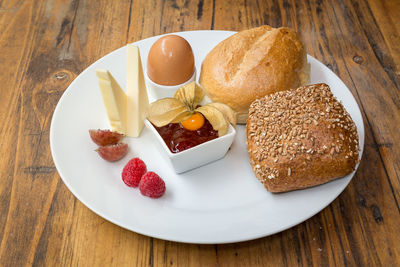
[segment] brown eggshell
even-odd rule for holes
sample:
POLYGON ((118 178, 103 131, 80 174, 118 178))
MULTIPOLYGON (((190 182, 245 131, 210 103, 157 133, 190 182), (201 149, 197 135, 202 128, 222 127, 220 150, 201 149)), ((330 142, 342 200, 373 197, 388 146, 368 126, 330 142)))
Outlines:
POLYGON ((182 37, 175 35, 169 35, 162 37, 155 42, 151 48, 148 55, 147 70, 147 74, 152 81, 158 84, 170 86, 173 85, 177 85, 185 82, 190 79, 194 71, 194 57, 192 49, 189 43, 182 37))

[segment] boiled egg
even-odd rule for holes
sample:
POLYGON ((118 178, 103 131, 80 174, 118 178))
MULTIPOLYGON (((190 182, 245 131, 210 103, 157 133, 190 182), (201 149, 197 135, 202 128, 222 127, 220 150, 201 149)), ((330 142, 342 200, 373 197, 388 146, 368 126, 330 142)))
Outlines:
POLYGON ((175 35, 167 35, 162 37, 155 42, 150 49, 148 56, 147 67, 147 74, 150 79, 157 84, 169 86, 182 84, 190 79, 194 72, 194 57, 192 49, 189 43, 182 37, 175 35))

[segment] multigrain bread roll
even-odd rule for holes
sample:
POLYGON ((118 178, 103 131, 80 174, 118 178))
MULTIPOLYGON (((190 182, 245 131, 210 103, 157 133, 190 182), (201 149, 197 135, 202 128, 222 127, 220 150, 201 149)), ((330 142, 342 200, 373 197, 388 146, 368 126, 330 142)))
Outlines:
POLYGON ((275 92, 297 87, 308 84, 310 67, 307 61, 305 49, 297 33, 288 28, 273 28, 269 26, 262 26, 257 28, 242 31, 224 40, 209 52, 202 64, 201 73, 199 81, 213 102, 221 102, 230 106, 238 115, 238 123, 246 123, 249 105, 256 99, 275 92))
POLYGON ((340 102, 335 98, 326 84, 316 84, 271 94, 256 100, 250 106, 246 130, 249 156, 251 165, 256 176, 269 192, 282 192, 305 188, 321 184, 346 175, 352 172, 357 164, 359 155, 358 136, 355 124, 340 102))

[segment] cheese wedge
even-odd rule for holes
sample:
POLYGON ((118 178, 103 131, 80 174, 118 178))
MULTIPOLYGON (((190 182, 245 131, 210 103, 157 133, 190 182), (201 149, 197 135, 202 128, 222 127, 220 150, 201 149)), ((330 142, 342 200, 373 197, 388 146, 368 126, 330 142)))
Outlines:
POLYGON ((108 70, 96 70, 96 74, 98 79, 98 82, 107 114, 112 130, 125 134, 127 130, 126 121, 127 121, 126 116, 127 98, 125 93, 111 74, 108 70))
POLYGON ((146 110, 149 104, 146 86, 145 83, 142 66, 139 49, 137 46, 131 45, 127 45, 127 89, 126 93, 127 97, 127 110, 126 108, 127 116, 127 129, 126 134, 131 137, 138 137, 143 129, 146 110))

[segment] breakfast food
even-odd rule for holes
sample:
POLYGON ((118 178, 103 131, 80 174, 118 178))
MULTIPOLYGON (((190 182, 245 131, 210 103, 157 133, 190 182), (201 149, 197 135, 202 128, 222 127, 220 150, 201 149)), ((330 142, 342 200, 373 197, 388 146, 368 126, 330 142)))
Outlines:
POLYGON ((182 127, 190 131, 195 131, 199 129, 204 126, 205 121, 204 117, 201 113, 197 112, 194 112, 189 118, 185 120, 180 123, 182 127))
POLYGON ((269 192, 282 192, 315 186, 349 174, 354 170, 358 161, 358 136, 355 124, 340 102, 333 96, 328 85, 322 83, 274 93, 256 100, 250 106, 246 129, 247 135, 248 151, 251 165, 256 176, 269 192))
POLYGON ((182 84, 183 83, 190 79, 194 72, 194 57, 192 49, 189 43, 183 38, 177 35, 166 35, 157 40, 151 47, 148 55, 147 72, 150 79, 157 84, 169 86, 182 84))
POLYGON ((129 45, 127 47, 127 79, 126 102, 126 123, 127 129, 126 135, 133 137, 138 137, 143 129, 145 116, 145 112, 149 104, 147 92, 143 72, 139 49, 137 46, 129 45))
POLYGON ((242 31, 224 40, 209 52, 203 62, 199 81, 212 101, 225 103, 238 113, 237 121, 242 124, 246 123, 249 106, 255 100, 268 94, 301 86, 309 83, 309 65, 307 61, 305 49, 296 32, 288 28, 273 28, 269 26, 263 26, 242 31))
MULTIPOLYGON (((235 126, 237 121, 246 124, 248 150, 251 166, 256 176, 270 192, 284 192, 318 185, 343 176, 354 170, 358 161, 358 139, 356 127, 349 115, 332 94, 326 83, 300 87, 309 82, 309 68, 304 47, 295 32, 287 28, 275 29, 266 25, 236 34, 218 44, 207 56, 203 63, 200 81, 204 88, 195 82, 194 55, 189 43, 181 37, 172 35, 160 38, 152 47, 148 56, 148 70, 147 84, 157 83, 160 89, 169 88, 168 96, 156 97, 156 101, 149 105, 139 51, 136 46, 127 45, 127 90, 123 90, 108 70, 97 70, 97 77, 112 130, 89 130, 91 139, 101 147, 96 150, 101 157, 109 161, 117 160, 127 154, 128 145, 120 142, 122 136, 135 137, 140 135, 144 120, 149 129, 160 143, 177 174, 184 172, 224 157, 234 139, 235 131, 230 125, 235 126), (206 94, 215 102, 205 104, 204 98, 206 94), (180 44, 173 45, 172 39, 180 44)), ((165 193, 165 183, 155 172, 147 172, 146 164, 140 158, 134 158, 127 163, 121 174, 123 182, 130 187, 138 187, 142 195, 157 199, 165 193)))
POLYGON ((127 154, 128 150, 128 145, 119 141, 123 138, 123 135, 119 133, 114 131, 97 129, 98 130, 91 129, 89 132, 90 137, 94 143, 100 147, 95 150, 103 159, 111 162, 119 160, 127 154))
POLYGON ((126 114, 126 97, 125 93, 118 83, 108 70, 96 70, 96 73, 98 80, 99 87, 102 95, 103 101, 107 114, 110 125, 112 130, 125 134, 127 126, 126 125, 127 121, 126 114))
POLYGON ((163 139, 172 153, 176 153, 191 148, 200 144, 224 135, 228 132, 229 123, 235 125, 236 121, 236 115, 227 105, 220 103, 210 103, 200 107, 200 103, 203 99, 204 95, 202 88, 193 82, 182 87, 176 91, 173 98, 164 98, 150 104, 147 114, 149 120, 163 139))
POLYGON ((177 153, 188 149, 196 146, 205 142, 218 138, 218 132, 214 130, 208 120, 205 120, 204 124, 198 129, 194 130, 189 130, 184 127, 181 123, 170 123, 164 126, 160 127, 154 126, 157 131, 160 135, 169 149, 173 153, 177 153))
POLYGON ((142 66, 138 47, 131 45, 127 45, 127 87, 126 94, 108 70, 96 70, 96 72, 100 89, 107 114, 112 130, 113 130, 131 137, 138 137, 140 134, 143 128, 144 113, 148 105, 148 97, 144 79, 142 66))
POLYGON ((172 97, 160 99, 150 104, 147 115, 146 125, 153 135, 161 147, 159 147, 171 164, 176 173, 182 173, 207 164, 222 158, 225 156, 234 139, 236 132, 234 128, 229 124, 235 125, 236 121, 236 115, 231 108, 224 104, 220 103, 201 103, 204 96, 202 88, 193 82, 179 88, 172 97))
POLYGON ((91 129, 89 132, 91 138, 94 143, 100 146, 104 146, 117 143, 123 138, 123 134, 122 134, 108 130, 104 130, 98 129, 97 130, 91 129))
POLYGON ((221 103, 218 104, 212 103, 200 106, 200 104, 204 97, 204 92, 200 86, 194 82, 192 82, 176 90, 173 98, 164 98, 151 103, 147 112, 147 117, 151 123, 157 127, 161 127, 171 123, 179 123, 183 122, 187 126, 186 130, 197 130, 195 124, 200 124, 198 120, 193 118, 194 116, 199 117, 195 114, 200 114, 211 124, 213 129, 218 132, 219 137, 227 133, 230 123, 234 125, 236 124, 236 116, 232 109, 221 103))
POLYGON ((122 173, 122 179, 125 184, 131 187, 138 187, 141 179, 143 175, 147 172, 147 168, 145 163, 139 158, 132 158, 124 167, 122 173))
POLYGON ((151 198, 159 198, 165 193, 166 189, 165 183, 156 173, 152 172, 147 172, 147 168, 145 163, 139 158, 133 158, 127 163, 123 169, 121 176, 123 181, 127 186, 132 187, 138 187, 142 195, 147 196, 151 198))
POLYGON ((98 153, 104 160, 112 162, 117 161, 121 159, 127 154, 128 150, 128 145, 124 143, 117 143, 113 144, 110 144, 105 146, 101 146, 96 150, 98 153))
POLYGON ((151 198, 158 198, 162 196, 165 192, 166 188, 165 183, 156 173, 152 172, 147 172, 147 173, 143 175, 140 181, 139 185, 139 189, 142 195, 147 196, 151 198))

